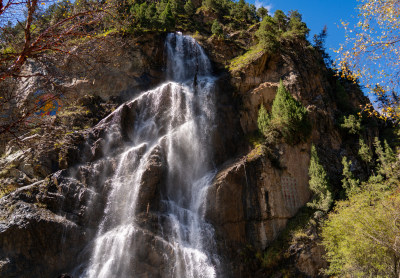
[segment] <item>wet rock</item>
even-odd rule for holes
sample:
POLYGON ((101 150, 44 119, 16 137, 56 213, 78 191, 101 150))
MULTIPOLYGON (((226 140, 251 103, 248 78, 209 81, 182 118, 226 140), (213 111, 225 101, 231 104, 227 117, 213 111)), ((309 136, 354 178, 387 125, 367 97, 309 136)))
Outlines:
POLYGON ((131 244, 131 248, 135 251, 136 258, 131 261, 132 269, 132 273, 137 277, 165 277, 167 273, 171 273, 171 265, 173 265, 174 257, 174 250, 170 244, 154 234, 145 230, 138 230, 135 235, 134 239, 131 244), (169 253, 168 257, 164 256, 169 253))
POLYGON ((164 154, 160 147, 156 147, 150 155, 150 157, 141 178, 139 195, 138 197, 137 212, 144 212, 148 213, 150 209, 151 210, 157 210, 160 198, 160 190, 166 179, 166 164, 164 154))
POLYGON ((106 145, 105 139, 101 138, 94 142, 94 143, 92 147, 91 146, 92 159, 95 160, 96 160, 104 156, 104 152, 103 151, 106 145))

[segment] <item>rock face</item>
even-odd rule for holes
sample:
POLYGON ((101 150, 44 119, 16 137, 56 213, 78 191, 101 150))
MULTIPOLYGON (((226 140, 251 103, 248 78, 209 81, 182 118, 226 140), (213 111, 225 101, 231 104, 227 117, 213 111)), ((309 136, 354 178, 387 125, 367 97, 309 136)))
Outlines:
POLYGON ((88 58, 91 68, 86 70, 85 79, 80 79, 80 75, 83 69, 80 62, 69 58, 61 65, 60 70, 69 72, 72 77, 70 82, 67 86, 79 94, 87 92, 93 95, 97 95, 106 100, 112 97, 121 97, 125 100, 129 99, 134 95, 155 86, 163 80, 164 54, 164 35, 144 35, 134 39, 128 38, 124 39, 116 37, 111 37, 103 42, 93 41, 83 45, 75 51, 80 55, 87 55, 93 58, 88 58), (103 48, 98 51, 97 55, 91 55, 87 52, 100 45, 103 48))
POLYGON ((231 264, 231 272, 228 276, 242 277, 249 274, 244 265, 238 263, 239 251, 246 245, 254 246, 260 250, 264 250, 279 234, 285 227, 288 220, 295 215, 300 208, 309 200, 311 193, 308 187, 308 172, 310 144, 303 144, 293 147, 286 145, 281 146, 282 155, 280 159, 283 168, 279 169, 273 166, 269 160, 263 156, 245 157, 221 170, 217 175, 212 186, 208 192, 206 217, 215 226, 217 237, 224 254, 229 254, 228 260, 231 264))
MULTIPOLYGON (((305 46, 286 46, 288 51, 272 55, 264 54, 248 65, 235 72, 220 72, 216 100, 216 131, 211 141, 217 174, 206 193, 204 218, 214 227, 217 246, 222 264, 226 266, 219 274, 226 277, 256 277, 241 259, 240 252, 249 245, 260 251, 264 251, 285 227, 287 223, 310 199, 312 195, 308 187, 308 172, 311 144, 315 144, 321 153, 321 160, 331 176, 340 175, 340 154, 345 153, 342 137, 335 118, 337 107, 334 89, 319 58, 305 46), (261 103, 270 109, 280 78, 293 96, 307 108, 313 131, 307 142, 292 146, 282 143, 276 146, 278 162, 271 161, 266 155, 251 147, 245 138, 257 130, 257 114, 261 103)), ((93 238, 104 214, 112 179, 117 168, 118 158, 132 141, 133 127, 140 111, 136 101, 127 101, 92 128, 67 135, 58 167, 52 168, 50 153, 38 169, 25 158, 25 154, 11 148, 5 159, 0 160, 1 167, 18 163, 14 170, 0 172, 0 177, 13 187, 13 183, 30 184, 0 198, 0 277, 56 277, 63 273, 81 270, 87 262, 89 250, 82 250, 93 238)), ((98 67, 84 80, 79 79, 79 69, 74 61, 65 60, 59 70, 71 73, 71 79, 64 84, 66 90, 94 95, 104 99, 126 98, 163 81, 164 36, 148 35, 126 44, 122 47, 104 50, 105 67, 98 67), (106 58, 112 52, 111 60, 106 58)), ((154 148, 141 177, 137 211, 138 227, 129 248, 138 258, 132 271, 136 277, 164 277, 171 263, 163 254, 174 256, 174 247, 161 237, 160 223, 164 222, 162 197, 167 166, 166 153, 160 148, 154 148), (136 249, 136 242, 141 242, 141 250, 136 249)), ((295 250, 297 272, 313 277, 318 276, 318 270, 323 264, 320 259, 323 252, 318 246, 308 245, 295 250)), ((349 91, 353 107, 365 102, 359 91, 349 91)), ((32 84, 21 84, 21 89, 26 90, 26 101, 37 88, 32 84)), ((223 62, 223 42, 218 42, 219 55, 214 55, 216 64, 223 62)), ((168 106, 170 99, 166 97, 159 102, 168 106)), ((234 56, 240 49, 231 49, 228 55, 234 56)), ((139 149, 136 154, 143 155, 144 151, 139 149)))
POLYGON ((281 159, 282 169, 275 168, 268 159, 262 156, 258 156, 251 159, 246 157, 222 170, 217 174, 213 186, 208 192, 207 205, 207 216, 228 242, 241 244, 248 243, 264 249, 271 241, 275 239, 286 223, 287 219, 293 217, 297 212, 310 198, 310 191, 308 187, 309 143, 293 147, 282 145, 282 155, 281 159))

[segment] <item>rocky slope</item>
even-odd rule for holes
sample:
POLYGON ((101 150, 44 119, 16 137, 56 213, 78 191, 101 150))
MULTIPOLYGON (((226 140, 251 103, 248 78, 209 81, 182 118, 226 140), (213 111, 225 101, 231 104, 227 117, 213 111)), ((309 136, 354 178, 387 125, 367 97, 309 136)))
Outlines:
MULTIPOLYGON (((212 48, 210 41, 202 41, 214 61, 216 72, 219 76, 217 100, 217 131, 212 139, 217 174, 207 194, 205 218, 214 227, 221 260, 227 267, 221 272, 227 277, 251 277, 265 275, 262 270, 255 270, 243 261, 243 251, 250 246, 257 252, 265 250, 285 228, 287 223, 312 197, 308 185, 308 171, 311 143, 316 145, 323 163, 335 186, 341 171, 341 155, 355 156, 354 149, 338 126, 340 108, 336 97, 337 90, 318 54, 308 45, 285 45, 282 51, 273 54, 261 53, 249 63, 239 69, 229 71, 220 63, 241 53, 240 47, 224 54, 225 45, 233 42, 218 41, 218 47, 212 48), (292 146, 282 142, 274 146, 274 160, 260 147, 254 148, 247 139, 257 131, 257 115, 260 104, 271 107, 280 79, 294 96, 307 108, 313 128, 311 136, 306 142, 292 146)), ((2 173, 3 181, 18 189, 0 198, 0 277, 55 277, 85 262, 86 250, 81 250, 93 237, 103 213, 109 181, 116 168, 116 158, 130 141, 129 135, 138 112, 134 102, 128 101, 102 120, 93 120, 94 127, 83 128, 66 136, 58 147, 44 150, 21 151, 10 141, 0 164, 7 172, 2 173), (105 181, 104 185, 89 174, 94 172, 105 181)), ((81 80, 78 64, 67 59, 56 70, 69 73, 69 78, 61 86, 73 96, 98 96, 96 101, 83 102, 85 108, 94 102, 93 118, 98 111, 103 115, 110 113, 116 106, 144 89, 152 88, 164 80, 163 36, 150 34, 136 39, 125 38, 122 45, 110 44, 96 55, 105 61, 103 66, 97 66, 81 80)), ((161 194, 166 164, 163 153, 155 150, 142 178, 140 191, 139 217, 142 230, 140 240, 147 243, 148 247, 140 256, 140 266, 135 269, 137 277, 150 273, 150 277, 160 277, 169 264, 160 251, 169 247, 157 237, 161 194)), ((311 243, 295 252, 293 268, 297 274, 315 277, 324 263, 320 260, 321 250, 311 243)), ((352 107, 356 108, 366 101, 359 90, 349 85, 346 89, 352 107)), ((37 89, 38 81, 20 85, 26 93, 25 102, 37 89)), ((41 142, 47 134, 40 134, 31 140, 41 142)), ((367 134, 369 140, 377 131, 373 130, 367 134)), ((56 124, 63 117, 57 116, 52 123, 56 124)))

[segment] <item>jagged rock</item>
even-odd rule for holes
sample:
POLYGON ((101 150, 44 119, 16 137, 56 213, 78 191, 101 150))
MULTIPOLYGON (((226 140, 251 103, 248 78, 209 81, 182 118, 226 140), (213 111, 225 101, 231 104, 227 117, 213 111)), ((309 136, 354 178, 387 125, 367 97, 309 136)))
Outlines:
POLYGON ((132 268, 132 272, 135 277, 164 277, 166 273, 170 272, 173 259, 174 253, 173 247, 167 242, 153 234, 145 230, 138 230, 135 235, 135 240, 131 244, 133 250, 135 250, 136 257, 134 261, 131 262, 132 268), (164 254, 166 253, 171 255, 167 258, 164 254), (137 246, 141 246, 141 248, 137 248, 137 246))
POLYGON ((68 268, 76 263, 74 259, 84 239, 84 231, 74 223, 59 215, 53 213, 47 209, 45 204, 35 200, 35 191, 38 187, 30 186, 31 187, 22 188, 5 197, 0 200, 0 212, 1 216, 0 223, 0 277, 55 277, 60 269, 68 268), (64 238, 59 236, 64 235, 64 238))
POLYGON ((140 212, 144 212, 148 213, 150 209, 151 210, 157 210, 160 197, 160 189, 164 183, 166 177, 165 175, 167 166, 165 160, 164 154, 160 148, 156 147, 150 155, 150 158, 142 175, 140 185, 140 190, 138 198, 137 211, 140 212))

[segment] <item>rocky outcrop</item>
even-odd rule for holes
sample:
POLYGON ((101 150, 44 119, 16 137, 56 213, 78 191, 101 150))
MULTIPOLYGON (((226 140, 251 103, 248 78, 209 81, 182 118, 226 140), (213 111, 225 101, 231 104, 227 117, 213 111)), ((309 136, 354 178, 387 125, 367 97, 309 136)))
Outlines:
POLYGON ((258 110, 261 104, 265 106, 268 111, 271 111, 272 103, 275 97, 278 85, 278 83, 274 82, 264 82, 254 89, 249 92, 243 93, 243 109, 241 109, 240 122, 241 120, 241 126, 245 134, 246 133, 250 133, 258 130, 257 124, 258 110))
MULTIPOLYGON (((263 103, 267 108, 271 107, 279 81, 282 80, 285 86, 297 100, 299 100, 311 113, 310 117, 314 124, 320 123, 329 124, 325 130, 320 131, 320 128, 314 128, 313 141, 318 141, 321 137, 319 133, 323 133, 326 138, 326 131, 332 131, 337 110, 343 107, 339 107, 337 91, 335 84, 336 79, 330 81, 330 74, 324 65, 319 55, 310 47, 303 45, 287 45, 279 52, 270 54, 265 52, 256 59, 245 66, 232 70, 231 75, 231 82, 241 97, 243 104, 240 117, 243 130, 247 133, 257 130, 257 114, 259 106, 263 103)), ((349 106, 356 108, 369 101, 356 86, 352 89, 350 85, 346 92, 349 94, 349 106)), ((327 137, 339 137, 330 135, 327 137)), ((326 145, 335 145, 336 143, 326 145)))

